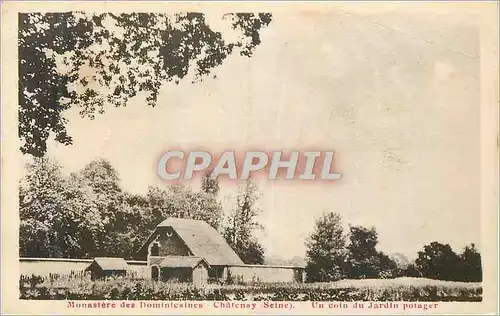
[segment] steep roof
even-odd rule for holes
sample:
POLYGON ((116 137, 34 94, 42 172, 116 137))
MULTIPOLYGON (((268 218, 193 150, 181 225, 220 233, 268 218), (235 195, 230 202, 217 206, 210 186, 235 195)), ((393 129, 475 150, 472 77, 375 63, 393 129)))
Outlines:
POLYGON ((122 258, 96 257, 92 262, 86 270, 90 268, 93 264, 96 264, 101 267, 101 269, 105 271, 114 270, 126 270, 128 269, 128 265, 126 261, 122 258))
MULTIPOLYGON (((218 232, 214 228, 204 221, 200 220, 173 218, 168 218, 159 224, 156 230, 161 227, 171 227, 180 237, 196 258, 197 257, 204 258, 209 265, 234 265, 243 264, 242 260, 239 257, 218 232)), ((154 233, 153 233, 147 241, 145 246, 150 243, 154 233)))
POLYGON ((183 268, 193 268, 197 266, 200 262, 204 262, 208 267, 209 265, 205 259, 199 257, 187 256, 169 256, 162 258, 158 258, 157 262, 153 262, 156 264, 160 266, 160 267, 183 268))

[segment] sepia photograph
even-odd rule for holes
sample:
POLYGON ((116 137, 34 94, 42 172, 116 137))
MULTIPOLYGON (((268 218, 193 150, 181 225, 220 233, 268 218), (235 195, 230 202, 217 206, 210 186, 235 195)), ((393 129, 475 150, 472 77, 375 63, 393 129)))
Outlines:
POLYGON ((498 291, 498 239, 497 134, 498 79, 497 2, 361 4, 333 2, 328 5, 281 3, 254 5, 113 2, 83 4, 10 2, 2 5, 2 290, 19 305, 2 305, 2 312, 102 313, 242 313, 291 314, 304 313, 446 313, 448 304, 467 303, 465 311, 494 313, 498 291))

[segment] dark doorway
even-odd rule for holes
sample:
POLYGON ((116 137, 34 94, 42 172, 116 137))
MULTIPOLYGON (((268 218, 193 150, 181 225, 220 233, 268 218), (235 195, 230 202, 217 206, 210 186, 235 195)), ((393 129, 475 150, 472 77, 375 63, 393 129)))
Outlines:
POLYGON ((151 269, 151 276, 154 281, 158 281, 159 279, 159 268, 157 266, 153 266, 151 269))

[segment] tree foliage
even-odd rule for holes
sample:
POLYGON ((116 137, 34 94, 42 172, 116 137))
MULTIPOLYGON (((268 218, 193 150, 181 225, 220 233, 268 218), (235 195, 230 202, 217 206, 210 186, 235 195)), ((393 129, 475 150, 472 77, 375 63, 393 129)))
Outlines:
POLYGON ((22 142, 21 151, 39 157, 46 152, 46 142, 52 132, 55 136, 55 140, 66 145, 71 144, 72 140, 66 129, 66 120, 62 113, 72 107, 77 107, 82 117, 94 118, 97 113, 104 113, 106 105, 125 106, 130 98, 142 94, 149 106, 155 106, 161 85, 172 80, 175 84, 193 74, 193 81, 199 81, 233 53, 249 57, 260 43, 260 31, 271 22, 271 13, 230 13, 222 17, 239 36, 232 40, 220 32, 212 29, 204 14, 192 12, 181 14, 139 13, 125 13, 121 14, 103 13, 66 12, 62 13, 19 13, 18 32, 19 74, 19 136, 22 142))
POLYGON ((411 264, 409 260, 404 254, 400 253, 394 253, 390 255, 391 260, 394 262, 396 268, 395 275, 395 276, 399 277, 403 276, 407 276, 407 272, 411 264))
POLYGON ((418 257, 416 260, 416 265, 425 277, 436 279, 449 280, 453 280, 456 276, 459 263, 459 257, 448 244, 442 244, 438 242, 432 242, 431 244, 424 246, 424 249, 418 253, 418 257))
POLYGON ((377 250, 378 240, 378 235, 374 227, 368 228, 361 226, 350 226, 348 235, 345 236, 341 218, 338 214, 330 212, 322 215, 316 222, 315 227, 307 242, 306 263, 307 281, 312 282, 327 282, 334 281, 344 278, 358 279, 371 278, 420 277, 452 281, 473 282, 482 282, 482 275, 481 256, 474 244, 466 246, 461 254, 456 254, 449 245, 433 242, 420 251, 416 260, 412 263, 403 255, 399 253, 390 255, 377 250))
POLYGON ((228 243, 246 264, 262 264, 265 262, 264 257, 264 248, 259 244, 254 235, 255 231, 263 227, 258 223, 257 216, 263 211, 258 207, 257 202, 260 197, 259 193, 255 184, 249 180, 242 185, 236 199, 236 206, 226 218, 225 224, 223 230, 223 235, 228 243))
POLYGON ((307 241, 306 262, 307 260, 306 270, 308 281, 313 282, 325 282, 338 280, 345 277, 347 254, 345 246, 346 242, 341 218, 338 214, 330 212, 324 214, 316 221, 314 230, 307 241))
POLYGON ((261 227, 255 218, 261 212, 256 203, 259 197, 256 186, 250 182, 246 183, 236 198, 236 207, 223 225, 223 208, 215 193, 214 188, 218 188, 218 181, 203 182, 201 191, 194 191, 190 188, 180 184, 172 185, 165 188, 149 187, 145 195, 129 193, 121 189, 119 174, 106 159, 97 159, 90 162, 79 171, 66 176, 55 161, 47 157, 33 159, 27 166, 26 173, 20 184, 20 209, 21 221, 20 244, 20 255, 24 257, 56 257, 87 258, 106 256, 133 258, 136 252, 159 223, 169 217, 197 219, 205 221, 217 230, 222 231, 229 243, 245 263, 264 264, 264 250, 254 235, 255 230, 261 227))
POLYGON ((132 194, 122 190, 118 173, 105 159, 98 159, 91 162, 78 172, 66 176, 62 173, 61 168, 54 160, 44 157, 36 158, 27 165, 26 174, 21 183, 20 190, 20 255, 24 257, 55 257, 88 258, 100 256, 111 256, 131 258, 158 224, 168 217, 202 219, 218 230, 222 219, 222 205, 214 195, 202 191, 196 192, 184 186, 172 186, 165 189, 150 187, 146 195, 132 194))
POLYGON ((262 245, 258 241, 255 237, 251 237, 249 240, 244 243, 244 247, 239 248, 235 249, 238 255, 244 263, 249 264, 258 264, 260 265, 265 264, 265 260, 264 255, 265 251, 262 245))
POLYGON ((378 243, 378 236, 375 228, 367 228, 360 226, 351 226, 350 229, 348 250, 349 252, 349 276, 352 278, 377 278, 384 269, 391 265, 389 257, 377 251, 376 247, 378 243))
POLYGON ((474 282, 482 282, 482 265, 481 256, 479 252, 476 248, 474 243, 466 246, 463 252, 460 256, 460 262, 461 260, 459 277, 461 281, 474 282))
POLYGON ((168 217, 186 218, 204 220, 216 229, 219 229, 221 222, 223 213, 221 204, 214 195, 202 191, 196 192, 185 186, 180 184, 169 186, 166 190, 156 187, 149 187, 147 194, 149 205, 146 216, 153 218, 151 230, 163 220, 168 217))
POLYGON ((444 244, 437 242, 433 242, 428 245, 425 245, 423 250, 418 253, 418 257, 414 262, 421 275, 425 277, 435 279, 456 281, 477 282, 482 281, 482 275, 481 256, 474 244, 465 247, 463 253, 457 254, 453 251, 449 244, 444 244))
POLYGON ((92 192, 88 188, 82 187, 79 179, 64 177, 58 164, 48 158, 37 158, 34 163, 27 164, 27 173, 20 185, 20 256, 65 257, 88 257, 93 250, 90 245, 104 228, 103 224, 99 219, 99 210, 93 202, 92 192))
POLYGON ((217 196, 220 190, 218 178, 212 178, 211 176, 211 172, 208 172, 203 176, 202 181, 202 191, 217 196))

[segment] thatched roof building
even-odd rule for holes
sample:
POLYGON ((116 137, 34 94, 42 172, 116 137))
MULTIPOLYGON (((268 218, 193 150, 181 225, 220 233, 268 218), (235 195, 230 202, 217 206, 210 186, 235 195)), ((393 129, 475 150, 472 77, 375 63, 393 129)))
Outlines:
POLYGON ((179 241, 186 247, 187 254, 195 257, 204 258, 209 265, 214 266, 240 265, 244 263, 218 232, 214 228, 204 221, 191 219, 169 218, 160 223, 141 248, 138 253, 139 258, 145 260, 148 256, 148 248, 158 235, 163 234, 171 234, 175 237, 178 237, 179 241))

